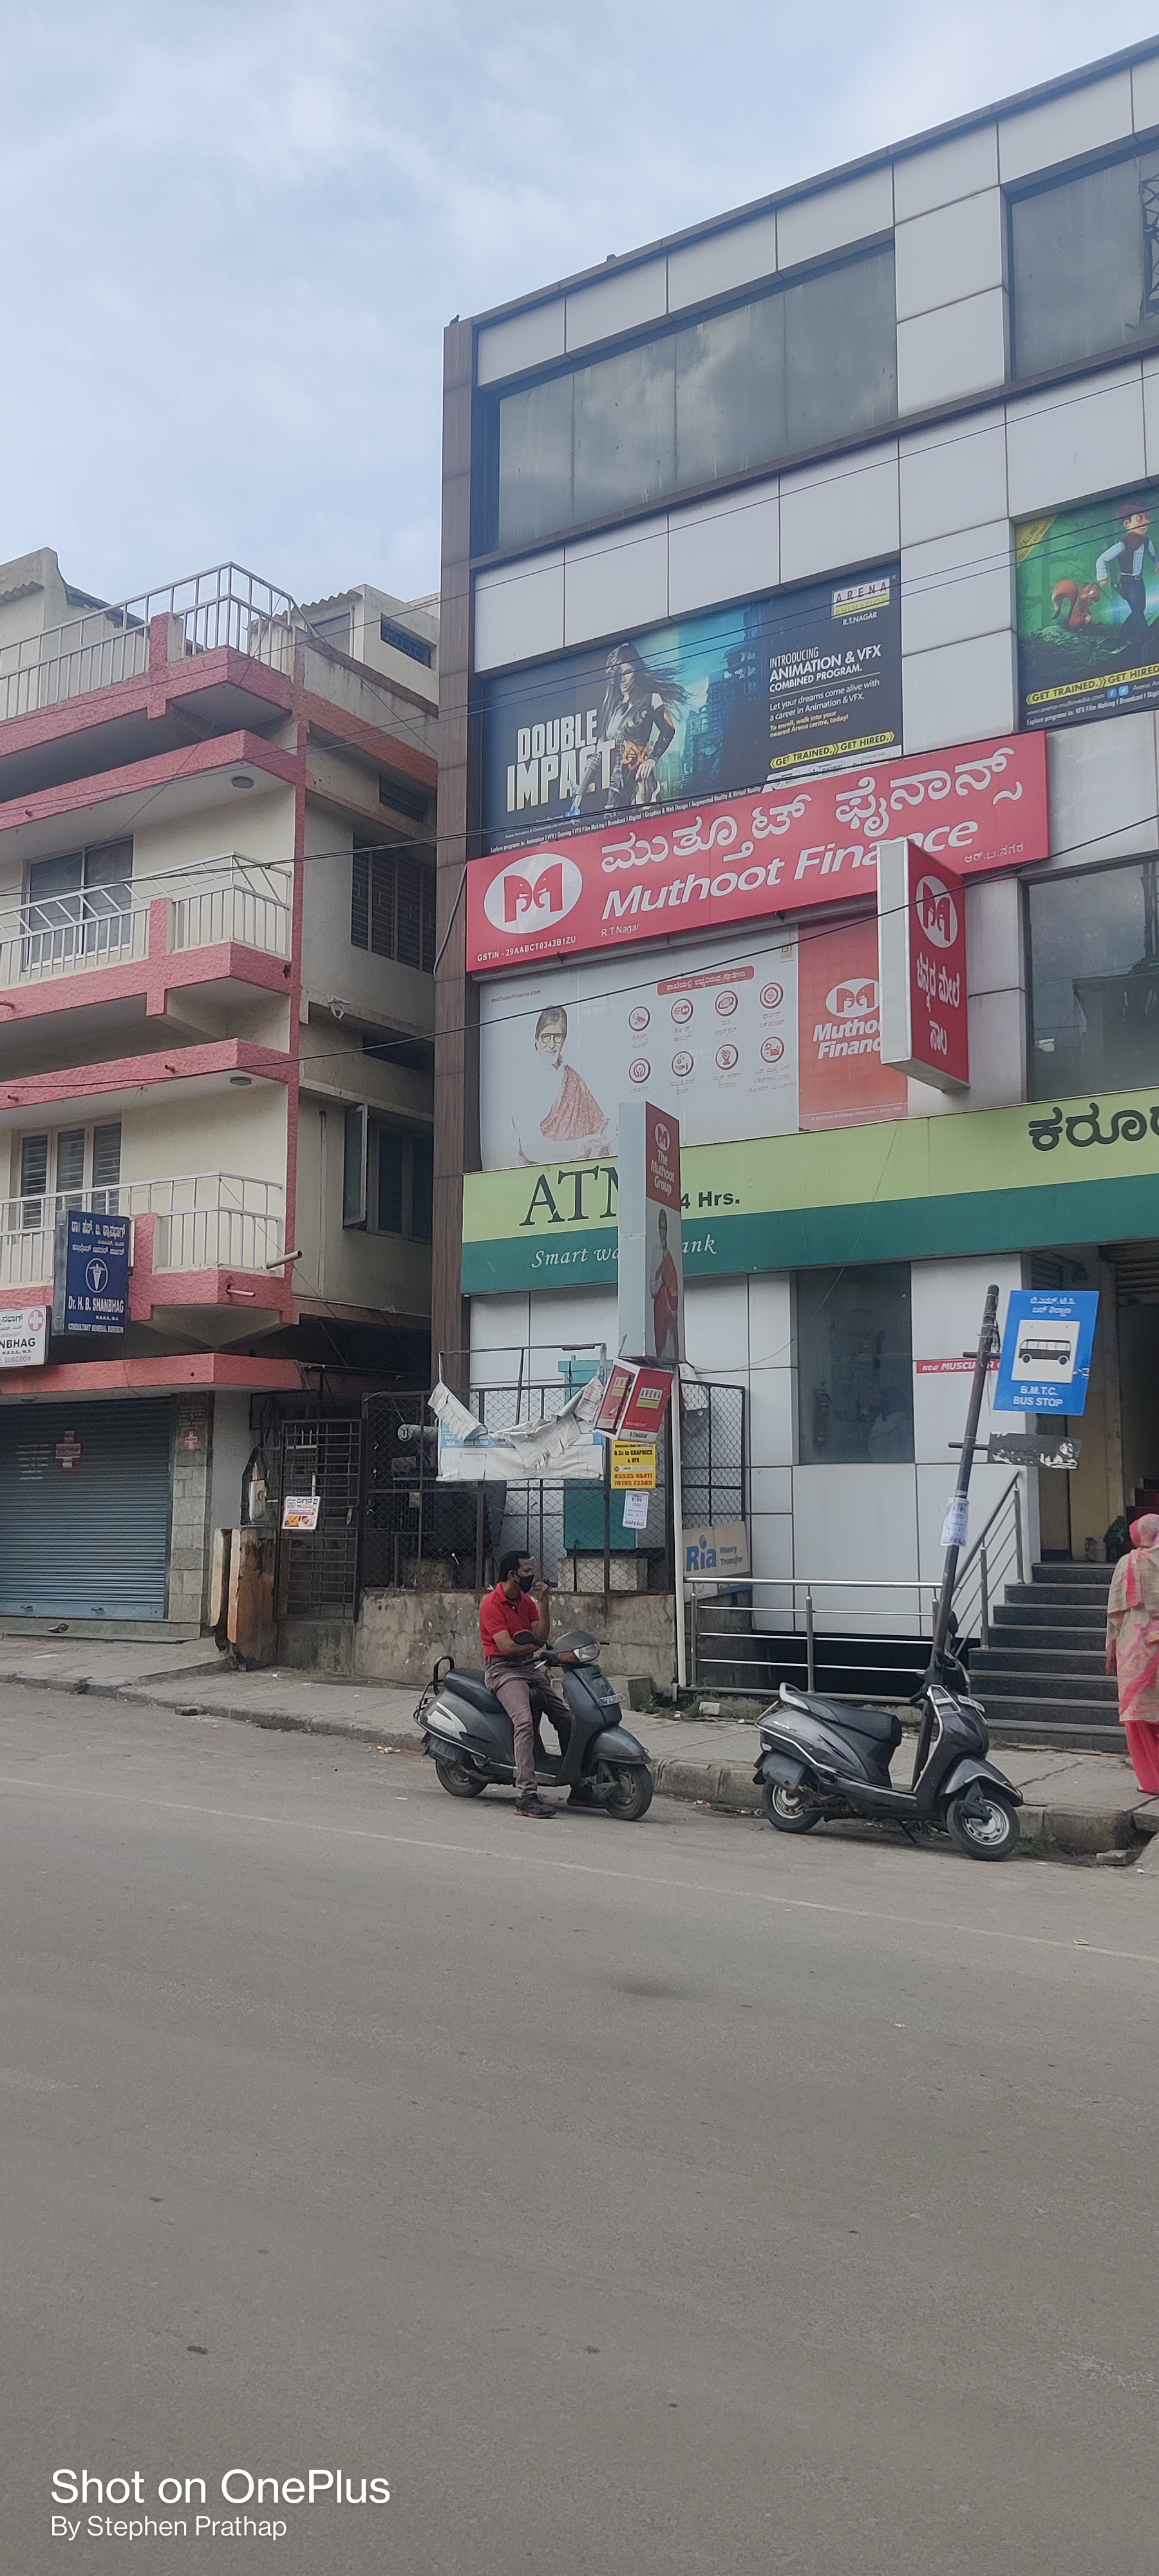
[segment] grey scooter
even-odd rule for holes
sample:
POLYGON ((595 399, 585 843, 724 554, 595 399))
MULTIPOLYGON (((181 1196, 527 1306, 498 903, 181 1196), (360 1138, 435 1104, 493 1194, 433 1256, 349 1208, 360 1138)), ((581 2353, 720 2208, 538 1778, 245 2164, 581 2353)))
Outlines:
POLYGON ((915 1704, 923 1710, 910 1787, 896 1787, 890 1777, 890 1758, 902 1740, 901 1720, 881 1710, 834 1701, 781 1684, 778 1701, 760 1719, 761 1758, 755 1774, 768 1820, 782 1833, 805 1833, 825 1818, 858 1818, 944 1831, 959 1852, 976 1859, 1007 1859, 1018 1848, 1020 1792, 989 1760, 989 1740, 981 1703, 969 1696, 966 1676, 954 1656, 940 1658, 941 1679, 927 1681, 915 1704))
MULTIPOLYGON (((537 1718, 536 1770, 539 1783, 569 1788, 574 1804, 591 1806, 625 1822, 643 1818, 653 1798, 652 1779, 644 1746, 622 1725, 619 1699, 599 1668, 599 1644, 588 1633, 575 1630, 520 1667, 531 1685, 532 1706, 537 1718), (558 1756, 542 1751, 539 1743, 536 1672, 558 1667, 570 1720, 567 1742, 558 1756)), ((451 1656, 436 1661, 431 1681, 413 1715, 424 1731, 423 1751, 433 1759, 440 1784, 454 1797, 476 1797, 490 1784, 512 1785, 515 1777, 513 1729, 505 1707, 487 1688, 482 1672, 457 1670, 451 1656)))

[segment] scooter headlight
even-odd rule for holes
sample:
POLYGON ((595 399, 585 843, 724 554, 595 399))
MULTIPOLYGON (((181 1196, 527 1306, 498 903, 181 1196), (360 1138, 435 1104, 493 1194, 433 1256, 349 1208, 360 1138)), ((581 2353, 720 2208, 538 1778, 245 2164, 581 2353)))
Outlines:
POLYGON ((588 1644, 580 1645, 572 1649, 572 1658, 576 1663, 591 1664, 598 1662, 601 1647, 594 1641, 588 1644))

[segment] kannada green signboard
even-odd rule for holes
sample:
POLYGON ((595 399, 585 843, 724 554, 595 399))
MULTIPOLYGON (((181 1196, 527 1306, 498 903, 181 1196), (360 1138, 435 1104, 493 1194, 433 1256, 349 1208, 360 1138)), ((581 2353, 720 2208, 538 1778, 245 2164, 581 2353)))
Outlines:
POLYGON ((1019 523, 1015 535, 1021 724, 1028 729, 1042 729, 1159 706, 1159 485, 1147 485, 1114 499, 1086 502, 1066 510, 1019 523))
MULTIPOLYGON (((1159 1235, 1159 1091, 942 1116, 690 1149, 683 1155, 685 1277, 733 1275, 853 1261, 933 1258, 1159 1235)), ((618 1173, 614 1157, 598 1161, 466 1175, 464 1185, 463 1293, 473 1295, 542 1287, 616 1285, 618 1173)))

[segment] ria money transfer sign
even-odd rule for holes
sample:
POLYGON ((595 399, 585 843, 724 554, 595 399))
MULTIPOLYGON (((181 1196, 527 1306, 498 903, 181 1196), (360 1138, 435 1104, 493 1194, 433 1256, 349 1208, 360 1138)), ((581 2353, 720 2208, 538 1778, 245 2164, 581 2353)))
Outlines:
POLYGON ((1026 728, 1046 729, 1159 706, 1159 485, 1150 483, 1109 500, 1087 501, 1066 510, 1020 522, 1015 532, 1018 643, 1022 722, 1026 728))
POLYGON ((1045 742, 1025 735, 803 779, 784 778, 769 789, 673 814, 631 812, 598 827, 509 855, 473 860, 467 870, 467 965, 475 972, 597 951, 680 932, 710 932, 736 923, 875 894, 879 843, 904 832, 930 856, 968 879, 1046 858, 1049 852, 1045 742))
POLYGON ((761 785, 770 775, 837 759, 878 758, 901 744, 901 642, 898 564, 891 562, 837 583, 829 581, 691 617, 597 649, 588 647, 483 682, 481 690, 484 839, 493 848, 555 828, 761 785))

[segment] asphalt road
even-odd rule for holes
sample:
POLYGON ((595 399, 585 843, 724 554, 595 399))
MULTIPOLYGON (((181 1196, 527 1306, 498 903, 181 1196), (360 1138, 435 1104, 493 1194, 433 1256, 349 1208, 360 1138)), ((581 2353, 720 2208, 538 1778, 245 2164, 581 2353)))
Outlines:
POLYGON ((1022 1862, 998 1869, 867 1838, 782 1840, 764 1826, 657 1804, 638 1827, 583 1816, 536 1828, 499 1799, 453 1804, 418 1759, 50 1692, 9 1690, 0 1709, 4 2315, 0 2559, 15 2571, 185 2567, 197 2518, 283 2521, 284 2539, 200 2536, 210 2566, 272 2563, 287 2576, 838 2576, 1155 2575, 1159 1879, 1022 1862), (246 2479, 307 2476, 388 2477, 390 2504, 240 2502, 246 2479), (141 2480, 141 2502, 55 2506, 80 2537, 51 2537, 53 2471, 141 2480), (188 2538, 87 2537, 87 2513, 187 2519, 188 2538), (158 2504, 158 2480, 205 2478, 207 2503, 158 2504))

